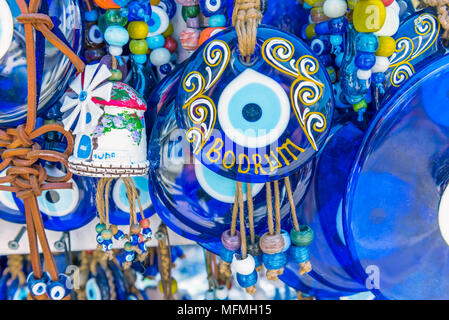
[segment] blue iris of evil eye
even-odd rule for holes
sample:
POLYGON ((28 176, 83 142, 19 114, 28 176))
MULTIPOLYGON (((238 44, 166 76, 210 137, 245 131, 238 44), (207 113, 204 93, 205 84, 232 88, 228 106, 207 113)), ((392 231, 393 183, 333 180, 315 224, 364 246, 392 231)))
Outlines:
MULTIPOLYGON (((195 174, 199 183, 204 190, 213 198, 222 202, 230 203, 234 203, 236 185, 235 181, 225 177, 217 174, 203 165, 197 160, 195 158, 195 174)), ((251 190, 253 195, 254 196, 259 193, 262 188, 263 188, 264 184, 251 184, 252 188, 251 190)), ((246 201, 247 183, 242 184, 243 189, 244 201, 246 201)))
POLYGON ((95 278, 93 278, 95 277, 91 278, 87 281, 85 286, 86 296, 87 300, 101 300, 101 293, 100 288, 99 288, 95 278))
POLYGON ((64 216, 71 213, 75 211, 78 205, 79 199, 79 190, 76 182, 72 180, 72 189, 68 189, 48 190, 44 191, 38 198, 39 207, 42 212, 50 216, 55 216, 59 217, 64 216))
POLYGON ((216 14, 225 12, 224 11, 224 0, 200 0, 199 4, 202 13, 205 17, 209 17, 216 14))
POLYGON ((251 69, 247 69, 240 75, 228 84, 220 97, 218 105, 218 115, 221 127, 226 135, 232 140, 240 145, 252 148, 265 146, 270 144, 280 137, 286 129, 290 116, 290 103, 287 95, 283 88, 274 80, 262 74, 251 69))

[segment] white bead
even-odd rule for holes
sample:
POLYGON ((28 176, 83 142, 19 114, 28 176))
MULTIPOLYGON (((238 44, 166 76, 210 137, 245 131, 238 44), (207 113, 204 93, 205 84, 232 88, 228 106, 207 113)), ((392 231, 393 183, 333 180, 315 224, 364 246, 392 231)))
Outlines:
POLYGON ((255 269, 255 261, 252 255, 248 255, 246 259, 242 259, 241 255, 235 254, 234 254, 231 266, 234 271, 242 275, 248 275, 252 273, 255 269))
POLYGON ((214 300, 215 298, 214 291, 212 290, 208 290, 207 292, 206 290, 205 296, 205 300, 214 300))
POLYGON ((399 16, 400 14, 400 7, 397 1, 394 1, 387 7, 390 8, 394 9, 397 15, 399 16))
POLYGON ((392 8, 390 4, 390 6, 386 7, 386 17, 385 22, 381 29, 373 34, 380 36, 388 36, 390 37, 394 35, 397 31, 399 27, 400 21, 399 16, 396 12, 394 8, 392 8))
POLYGON ((154 50, 153 50, 150 55, 150 60, 152 64, 156 66, 160 66, 166 64, 170 62, 171 56, 170 52, 165 48, 158 48, 154 50))
POLYGON ((109 49, 108 50, 111 56, 119 56, 121 55, 123 51, 122 47, 114 46, 109 46, 109 49))
POLYGON ((374 66, 372 67, 371 72, 374 73, 382 73, 386 72, 390 64, 389 59, 386 57, 380 56, 376 56, 376 61, 374 66))
POLYGON ((347 5, 346 1, 342 0, 326 0, 323 5, 323 11, 326 16, 330 18, 337 18, 342 16, 346 13, 347 9, 347 5))
POLYGON ((218 300, 225 300, 228 296, 228 290, 226 286, 219 286, 215 291, 215 295, 218 300))
POLYGON ((357 71, 357 75, 358 79, 362 80, 366 80, 370 79, 371 75, 371 70, 366 70, 358 69, 357 71))

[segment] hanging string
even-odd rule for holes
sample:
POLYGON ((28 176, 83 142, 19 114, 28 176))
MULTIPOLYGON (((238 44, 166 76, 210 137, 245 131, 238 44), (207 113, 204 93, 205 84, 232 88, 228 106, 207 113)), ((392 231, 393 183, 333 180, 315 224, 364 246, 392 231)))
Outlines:
POLYGON ((171 272, 172 264, 170 245, 167 228, 164 223, 160 223, 158 230, 159 236, 157 249, 158 263, 158 267, 161 278, 162 285, 164 297, 165 300, 170 300, 174 299, 172 295, 173 294, 171 289, 173 280, 171 276, 171 272))
POLYGON ((254 53, 256 43, 257 33, 257 28, 262 19, 262 14, 260 8, 260 0, 235 0, 232 18, 232 24, 235 28, 237 34, 240 53, 243 58, 249 63, 251 55, 254 53))
POLYGON ((252 194, 252 188, 250 183, 247 183, 247 193, 246 191, 247 198, 248 218, 249 222, 250 238, 250 244, 254 244, 256 240, 254 224, 254 208, 252 194))
POLYGON ((4 275, 10 274, 10 278, 7 284, 8 286, 12 283, 11 282, 17 279, 19 280, 19 286, 23 286, 25 284, 26 280, 25 273, 24 275, 23 268, 23 256, 19 255, 9 255, 8 258, 7 264, 7 268, 4 269, 3 274, 4 275))
POLYGON ((273 184, 274 184, 275 204, 275 212, 276 230, 276 234, 280 234, 281 232, 281 225, 280 206, 280 200, 279 185, 278 180, 275 180, 273 184))
POLYGON ((284 183, 286 187, 286 191, 287 193, 290 206, 292 215, 293 224, 296 231, 299 231, 299 225, 296 212, 296 207, 295 207, 293 198, 291 186, 289 177, 285 177, 284 179, 284 183))
POLYGON ((238 190, 236 187, 234 202, 232 211, 231 224, 231 236, 235 236, 236 232, 236 224, 238 209, 238 190))
POLYGON ((272 202, 272 195, 271 186, 270 182, 266 182, 266 194, 267 210, 267 214, 268 226, 269 234, 272 235, 274 234, 273 217, 273 212, 272 214, 273 209, 272 202))
POLYGON ((237 180, 236 185, 238 193, 238 197, 239 217, 240 232, 241 238, 241 251, 242 259, 246 259, 247 257, 246 233, 246 231, 244 217, 244 211, 243 192, 242 183, 238 181, 237 180))

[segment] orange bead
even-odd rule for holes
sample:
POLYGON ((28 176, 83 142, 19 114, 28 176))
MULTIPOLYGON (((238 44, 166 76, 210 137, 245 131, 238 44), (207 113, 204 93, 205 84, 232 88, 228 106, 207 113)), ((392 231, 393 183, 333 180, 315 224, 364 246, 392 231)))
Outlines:
POLYGON ((203 30, 200 35, 199 42, 199 46, 211 37, 222 30, 227 29, 223 27, 210 27, 203 30))
POLYGON ((114 2, 115 1, 109 0, 94 0, 96 4, 100 7, 104 9, 116 9, 121 7, 114 2))

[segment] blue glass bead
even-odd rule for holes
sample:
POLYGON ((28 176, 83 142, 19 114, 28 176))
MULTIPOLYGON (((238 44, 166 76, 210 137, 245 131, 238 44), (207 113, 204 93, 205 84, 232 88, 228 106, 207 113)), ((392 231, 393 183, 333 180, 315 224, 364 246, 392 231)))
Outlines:
POLYGON ((101 235, 102 234, 97 234, 96 239, 97 243, 101 245, 103 242, 104 241, 101 235))
POLYGON ((141 242, 138 244, 138 248, 143 252, 146 252, 147 250, 147 246, 145 242, 141 242))
POLYGON ((127 262, 131 262, 133 261, 135 257, 135 252, 133 251, 129 251, 131 252, 126 252, 124 256, 124 260, 127 262))
POLYGON ((209 18, 209 26, 212 27, 225 27, 226 25, 226 17, 222 14, 217 14, 219 15, 214 15, 209 18))
POLYGON ((139 236, 138 234, 134 234, 130 236, 130 241, 133 246, 137 246, 139 242, 139 236))
POLYGON ((263 261, 263 254, 259 254, 254 256, 253 257, 255 261, 255 266, 256 268, 262 265, 263 261))
POLYGON ((256 270, 254 270, 251 274, 247 275, 244 275, 237 273, 236 276, 238 284, 243 288, 247 288, 252 286, 256 284, 258 276, 256 270))
POLYGON ((101 245, 102 247, 102 251, 106 252, 112 250, 112 247, 113 243, 111 239, 106 240, 104 239, 101 245))
POLYGON ((330 28, 329 21, 322 21, 324 22, 316 23, 314 29, 316 34, 319 35, 327 35, 331 33, 330 28))
POLYGON ((372 33, 358 33, 355 39, 356 51, 361 51, 373 53, 378 49, 378 38, 372 33))
POLYGON ((279 269, 283 267, 287 264, 288 260, 288 257, 287 252, 278 252, 280 253, 272 254, 263 254, 263 262, 267 270, 275 270, 279 269))
POLYGON ((67 275, 63 274, 60 274, 58 280, 56 281, 49 281, 47 284, 46 291, 48 296, 53 300, 60 300, 67 296, 70 292, 70 288, 69 290, 68 285, 70 283, 70 279, 67 275))
POLYGON ((385 74, 383 73, 373 73, 371 77, 371 78, 373 82, 373 83, 378 84, 382 84, 385 79, 385 74))
POLYGON ((116 234, 114 236, 115 239, 118 240, 123 240, 125 235, 123 231, 119 230, 118 230, 116 234))
POLYGON ((171 57, 171 53, 165 48, 160 48, 153 50, 150 55, 150 59, 151 63, 155 66, 160 66, 169 62, 170 62, 171 57))
POLYGON ((235 252, 228 249, 223 246, 222 245, 220 252, 220 258, 224 261, 230 263, 232 262, 233 256, 235 252))
POLYGON ((133 1, 128 4, 128 21, 147 21, 151 15, 152 11, 150 1, 143 2, 139 1, 133 1))
POLYGON ((344 16, 338 18, 332 19, 328 21, 329 26, 329 30, 331 34, 335 35, 336 34, 342 34, 346 32, 346 28, 348 24, 348 22, 344 16))
POLYGON ((121 47, 128 43, 129 39, 129 35, 126 29, 121 26, 113 25, 115 26, 110 26, 106 28, 104 35, 104 40, 111 46, 116 46, 121 47))
POLYGON ((326 36, 318 36, 311 41, 310 46, 313 52, 318 56, 324 53, 325 53, 329 52, 331 48, 331 44, 329 40, 328 40, 326 36))
POLYGON ((330 66, 332 63, 332 56, 329 54, 322 54, 324 55, 320 55, 319 58, 322 63, 325 67, 330 66))
POLYGON ((143 235, 145 240, 151 238, 152 234, 152 232, 151 228, 144 228, 142 229, 142 233, 143 235))
POLYGON ((45 294, 46 292, 47 283, 50 281, 50 277, 48 273, 44 272, 41 279, 35 279, 32 271, 28 276, 26 280, 27 285, 29 290, 33 295, 38 296, 45 294))
POLYGON ((170 19, 171 19, 176 15, 177 5, 175 1, 173 0, 161 0, 158 6, 164 9, 170 19))
POLYGON ((131 0, 114 0, 115 5, 116 4, 122 8, 128 7, 127 6, 130 1, 131 0))
POLYGON ((158 35, 157 35, 149 37, 146 38, 147 43, 149 48, 153 50, 158 48, 162 48, 164 46, 165 42, 165 37, 160 34, 158 35))
POLYGON ((202 14, 206 17, 211 17, 215 15, 223 13, 225 9, 225 0, 200 0, 199 3, 200 9, 202 14))
POLYGON ((341 45, 343 41, 343 37, 340 35, 332 35, 328 38, 330 38, 330 42, 333 46, 337 46, 341 45))
POLYGON ((166 75, 171 72, 173 68, 171 64, 170 63, 166 63, 168 64, 165 64, 159 67, 159 72, 164 75, 166 75))
POLYGON ((309 248, 307 247, 300 247, 293 245, 292 245, 289 250, 288 255, 289 260, 290 260, 295 263, 301 263, 305 262, 309 260, 309 248))
POLYGON ((94 9, 90 10, 92 11, 85 11, 84 13, 84 17, 87 22, 93 22, 97 21, 98 17, 98 11, 94 9))
POLYGON ((133 54, 132 56, 135 62, 139 64, 144 64, 147 60, 147 55, 145 54, 133 54))
POLYGON ((358 68, 363 70, 367 70, 371 69, 374 65, 376 61, 375 55, 373 53, 365 52, 358 52, 355 57, 355 64, 358 68))

